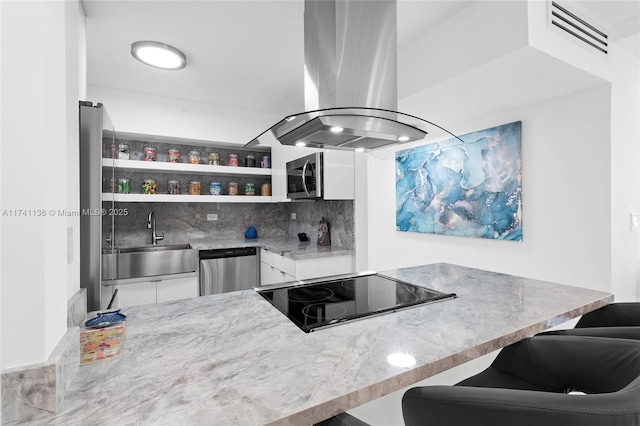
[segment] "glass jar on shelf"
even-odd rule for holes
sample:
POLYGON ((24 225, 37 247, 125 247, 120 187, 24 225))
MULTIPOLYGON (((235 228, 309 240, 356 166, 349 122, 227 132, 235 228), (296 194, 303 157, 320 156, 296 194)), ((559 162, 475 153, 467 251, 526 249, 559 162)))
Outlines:
POLYGON ((129 160, 130 158, 130 150, 129 145, 125 144, 119 144, 118 147, 118 159, 121 160, 129 160))
POLYGON ((238 183, 236 182, 229 182, 228 185, 228 195, 238 195, 238 183))
POLYGON ((216 165, 216 166, 220 165, 220 157, 219 153, 215 152, 212 152, 208 154, 208 164, 211 165, 216 165))
POLYGON ((156 194, 157 187, 157 183, 155 179, 147 178, 143 179, 141 188, 142 194, 156 194))
POLYGON ((254 155, 252 154, 247 154, 245 157, 245 166, 248 167, 255 167, 256 165, 256 159, 254 155))
POLYGON ((195 150, 193 150, 188 153, 188 163, 191 164, 200 164, 200 152, 195 150))
POLYGON ((144 161, 156 161, 156 159, 157 151, 155 147, 151 146, 145 146, 144 148, 143 146, 143 151, 144 161))
POLYGON ((231 166, 236 167, 239 165, 238 162, 238 155, 233 153, 231 154, 229 154, 228 159, 227 166, 231 166))
POLYGON ((221 182, 216 181, 212 181, 211 183, 210 181, 209 187, 210 195, 221 195, 222 191, 222 187, 221 182))
POLYGON ((272 194, 272 187, 270 183, 263 183, 261 187, 261 196, 271 196, 272 194))
POLYGON ((118 179, 118 191, 116 191, 120 194, 130 194, 131 192, 131 183, 130 178, 126 178, 122 177, 118 179))
POLYGON ((167 161, 170 163, 179 163, 181 154, 179 149, 175 148, 171 148, 168 150, 168 154, 167 161))
POLYGON ((189 194, 192 195, 201 195, 201 181, 197 180, 193 180, 189 182, 189 194))
POLYGON ((247 182, 246 184, 245 182, 244 191, 245 195, 249 196, 253 196, 256 195, 256 187, 255 183, 247 182))
POLYGON ((167 192, 168 194, 177 195, 181 194, 180 181, 178 180, 173 180, 173 179, 167 181, 167 192))

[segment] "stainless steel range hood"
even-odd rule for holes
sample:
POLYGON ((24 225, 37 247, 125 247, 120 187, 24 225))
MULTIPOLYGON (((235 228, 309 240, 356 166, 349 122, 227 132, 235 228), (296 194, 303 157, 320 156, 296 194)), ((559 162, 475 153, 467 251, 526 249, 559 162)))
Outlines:
POLYGON ((431 125, 446 130, 421 118, 397 112, 397 17, 395 0, 362 1, 358 0, 305 0, 304 23, 304 42, 305 56, 304 71, 305 111, 285 117, 251 142, 247 146, 259 145, 261 137, 269 133, 284 145, 292 145, 325 148, 369 150, 424 139, 431 125))

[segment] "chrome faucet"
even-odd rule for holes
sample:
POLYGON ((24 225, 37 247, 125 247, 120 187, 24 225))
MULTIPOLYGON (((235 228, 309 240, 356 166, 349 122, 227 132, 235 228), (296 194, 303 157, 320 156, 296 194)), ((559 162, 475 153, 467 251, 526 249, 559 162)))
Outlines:
POLYGON ((148 215, 148 220, 147 227, 148 229, 152 229, 151 238, 151 244, 153 245, 157 245, 157 241, 165 239, 164 238, 164 234, 158 235, 156 229, 156 224, 155 215, 153 211, 151 211, 148 215))

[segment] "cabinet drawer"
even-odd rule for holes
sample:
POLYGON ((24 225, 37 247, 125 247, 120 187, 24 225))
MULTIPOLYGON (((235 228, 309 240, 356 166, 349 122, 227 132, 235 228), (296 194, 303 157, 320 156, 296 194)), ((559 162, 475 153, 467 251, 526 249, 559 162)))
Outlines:
POLYGON ((270 251, 266 249, 261 249, 261 262, 266 263, 287 274, 294 277, 296 276, 296 261, 292 259, 274 252, 270 251))
POLYGON ((193 277, 173 279, 169 279, 157 281, 157 287, 156 294, 158 303, 168 301, 190 298, 194 298, 199 296, 198 281, 198 277, 194 276, 193 277))
POLYGON ((115 286, 118 291, 117 300, 117 308, 123 308, 133 306, 156 303, 156 282, 149 282, 142 282, 115 286))
POLYGON ((314 259, 299 260, 296 264, 296 279, 302 280, 346 274, 355 272, 355 267, 354 256, 348 255, 344 255, 342 256, 334 256, 322 257, 314 259))

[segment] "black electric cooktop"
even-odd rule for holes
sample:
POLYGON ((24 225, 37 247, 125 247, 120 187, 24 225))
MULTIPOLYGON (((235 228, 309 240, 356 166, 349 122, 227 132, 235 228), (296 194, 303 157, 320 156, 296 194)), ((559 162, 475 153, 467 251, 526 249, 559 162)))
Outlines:
POLYGON ((390 312, 439 300, 454 298, 456 294, 447 294, 401 281, 396 279, 376 274, 342 277, 306 284, 290 284, 283 286, 268 286, 264 288, 256 287, 258 293, 284 314, 300 328, 307 333, 316 329, 370 316, 390 312))

